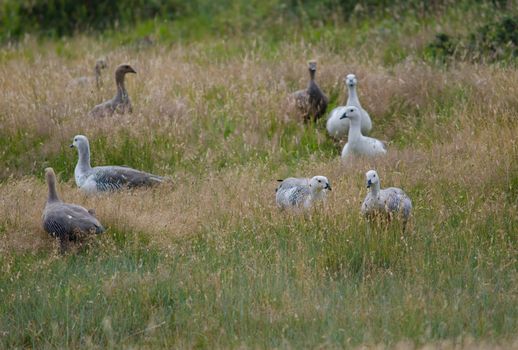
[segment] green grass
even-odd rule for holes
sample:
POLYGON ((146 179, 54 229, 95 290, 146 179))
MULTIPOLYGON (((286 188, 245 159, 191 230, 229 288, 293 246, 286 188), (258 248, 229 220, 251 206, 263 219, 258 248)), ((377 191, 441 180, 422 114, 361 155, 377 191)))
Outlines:
MULTIPOLYGON (((153 346, 233 347, 244 344, 266 348, 284 346, 303 347, 319 344, 356 346, 365 343, 395 344, 401 339, 411 339, 417 343, 457 338, 468 333, 476 339, 499 339, 513 336, 516 329, 516 294, 508 293, 516 287, 513 279, 517 271, 507 264, 515 259, 509 250, 516 242, 514 238, 490 234, 491 228, 506 220, 498 217, 489 218, 470 233, 459 228, 455 221, 468 219, 459 212, 442 225, 440 236, 431 231, 418 229, 412 236, 402 237, 398 229, 376 230, 354 220, 342 231, 332 219, 315 215, 303 220, 288 221, 286 225, 258 225, 253 221, 244 221, 240 227, 224 236, 217 234, 217 226, 188 240, 172 243, 167 253, 155 250, 133 233, 111 232, 81 254, 59 257, 37 254, 3 258, 0 284, 4 301, 1 305, 0 329, 9 331, 2 338, 3 346, 56 347, 77 347, 92 342, 101 346, 139 344, 153 346)), ((517 229, 516 224, 507 220, 510 232, 517 229)))

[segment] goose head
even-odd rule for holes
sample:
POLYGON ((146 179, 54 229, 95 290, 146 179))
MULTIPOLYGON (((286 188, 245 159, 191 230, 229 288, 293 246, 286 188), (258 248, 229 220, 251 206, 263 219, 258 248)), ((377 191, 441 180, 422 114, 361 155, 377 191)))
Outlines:
POLYGON ((359 121, 361 117, 360 114, 360 112, 358 108, 354 106, 348 106, 347 105, 346 110, 342 116, 341 115, 340 120, 347 118, 354 121, 358 120, 359 121))
POLYGON ((357 79, 355 75, 353 74, 348 74, 344 80, 345 84, 349 87, 355 87, 357 84, 357 79))
POLYGON ((374 170, 369 170, 366 174, 366 180, 367 188, 371 188, 370 187, 379 183, 379 177, 376 171, 374 170))
POLYGON ((76 148, 80 151, 84 150, 89 148, 89 142, 86 136, 82 135, 76 135, 73 140, 72 144, 69 146, 72 148, 76 148))
POLYGON ((308 67, 309 71, 314 73, 315 71, 316 73, 317 67, 317 62, 314 60, 308 62, 308 67))
POLYGON ((129 73, 136 73, 136 72, 130 65, 126 64, 121 64, 123 65, 119 65, 116 70, 116 76, 117 74, 121 74, 123 75, 129 73))
POLYGON ((327 190, 331 191, 331 187, 328 179, 324 176, 315 176, 310 180, 309 185, 312 190, 316 191, 320 191, 327 190))
POLYGON ((101 71, 99 70, 103 69, 107 68, 107 64, 106 59, 102 58, 101 58, 97 60, 95 66, 96 70, 101 71))

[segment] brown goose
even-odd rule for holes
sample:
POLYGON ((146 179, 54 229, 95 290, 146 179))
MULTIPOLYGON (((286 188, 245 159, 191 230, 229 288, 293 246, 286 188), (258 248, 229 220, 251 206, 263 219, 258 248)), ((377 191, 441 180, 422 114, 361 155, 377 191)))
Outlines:
POLYGON ((95 83, 98 90, 102 84, 101 76, 102 70, 106 68, 107 64, 105 59, 97 59, 94 70, 94 76, 84 76, 73 79, 70 83, 70 86, 91 86, 95 83))
POLYGON ((128 73, 137 73, 130 65, 124 64, 118 67, 115 72, 115 79, 116 83, 117 91, 116 95, 111 99, 100 104, 95 106, 89 113, 89 115, 95 117, 99 117, 110 116, 116 112, 119 113, 132 113, 132 108, 129 96, 125 87, 125 75, 128 73))
POLYGON ((43 213, 43 227, 46 232, 59 239, 62 254, 66 249, 69 242, 77 240, 81 235, 90 234, 98 234, 106 231, 99 221, 95 218, 93 210, 88 210, 78 205, 65 203, 60 200, 57 194, 56 187, 56 177, 53 168, 46 168, 45 172, 48 189, 48 198, 43 213))
POLYGON ((308 68, 310 76, 310 80, 306 89, 297 91, 292 94, 292 98, 294 99, 296 108, 306 123, 310 120, 316 120, 324 114, 327 108, 328 102, 328 97, 324 94, 315 81, 315 76, 317 68, 317 64, 315 60, 308 63, 308 68))

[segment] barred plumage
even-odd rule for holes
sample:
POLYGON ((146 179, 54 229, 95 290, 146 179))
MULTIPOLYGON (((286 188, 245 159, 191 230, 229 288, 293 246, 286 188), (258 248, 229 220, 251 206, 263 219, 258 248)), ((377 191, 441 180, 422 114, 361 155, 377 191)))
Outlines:
POLYGON ((288 178, 283 180, 279 180, 281 183, 276 190, 276 203, 281 209, 288 208, 310 208, 314 201, 324 199, 326 190, 331 190, 331 187, 327 178, 323 176, 316 176, 311 179, 303 178, 288 178))

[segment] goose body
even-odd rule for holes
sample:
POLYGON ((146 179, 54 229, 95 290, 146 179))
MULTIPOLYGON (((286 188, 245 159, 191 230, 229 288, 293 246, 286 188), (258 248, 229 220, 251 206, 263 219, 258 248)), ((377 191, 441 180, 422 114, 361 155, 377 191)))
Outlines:
POLYGON ((52 168, 46 168, 46 179, 49 190, 48 198, 43 213, 43 227, 46 232, 59 239, 62 251, 65 249, 67 242, 75 240, 82 234, 98 234, 104 232, 104 228, 94 215, 92 210, 88 210, 81 206, 62 202, 57 195, 55 174, 52 168))
POLYGON ((116 113, 132 113, 132 107, 131 102, 125 87, 125 75, 128 73, 137 73, 131 66, 127 65, 120 65, 115 72, 115 79, 116 83, 117 91, 116 95, 111 99, 100 104, 95 106, 89 113, 90 116, 95 117, 99 117, 110 116, 116 113))
POLYGON ((348 140, 342 151, 341 158, 345 160, 354 155, 373 157, 385 155, 387 151, 385 143, 374 138, 363 136, 361 132, 361 116, 360 111, 357 107, 351 106, 347 106, 344 113, 339 120, 349 119, 350 123, 350 127, 348 131, 348 140))
POLYGON ((74 175, 77 186, 83 191, 90 194, 100 192, 115 191, 127 188, 150 186, 160 183, 164 181, 163 177, 152 174, 127 167, 121 166, 105 166, 91 167, 90 162, 90 151, 88 139, 82 135, 76 135, 71 146, 78 148, 78 162, 75 168, 74 175))
POLYGON ((380 189, 380 180, 376 171, 371 170, 366 173, 367 183, 369 191, 365 198, 361 208, 361 212, 365 216, 379 215, 386 216, 390 218, 399 215, 405 224, 410 217, 412 209, 412 204, 410 199, 402 189, 394 187, 390 187, 385 189, 380 189))
POLYGON ((315 81, 316 69, 317 65, 315 61, 311 61, 308 68, 310 76, 310 80, 306 89, 294 92, 291 96, 295 103, 295 106, 298 112, 302 117, 305 122, 307 122, 312 119, 317 120, 325 113, 328 103, 328 99, 315 81))
POLYGON ((363 134, 368 134, 372 128, 372 122, 368 113, 362 107, 359 100, 356 89, 357 81, 355 74, 348 74, 344 81, 348 89, 348 97, 346 106, 340 106, 333 109, 329 116, 326 124, 326 128, 330 136, 336 139, 343 139, 347 136, 350 125, 350 120, 339 120, 345 112, 347 106, 353 106, 359 109, 361 114, 361 130, 363 134))
POLYGON ((325 198, 326 191, 332 189, 327 178, 323 176, 316 176, 310 179, 308 178, 288 178, 278 181, 282 181, 276 190, 276 202, 278 207, 282 209, 289 208, 310 208, 314 202, 325 198))

